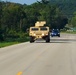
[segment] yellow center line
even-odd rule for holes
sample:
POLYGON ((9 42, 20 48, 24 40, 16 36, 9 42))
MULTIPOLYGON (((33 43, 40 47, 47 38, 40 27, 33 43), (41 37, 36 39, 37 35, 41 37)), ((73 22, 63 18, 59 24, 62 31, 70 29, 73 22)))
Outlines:
POLYGON ((22 72, 18 72, 18 74, 16 75, 22 75, 22 72))

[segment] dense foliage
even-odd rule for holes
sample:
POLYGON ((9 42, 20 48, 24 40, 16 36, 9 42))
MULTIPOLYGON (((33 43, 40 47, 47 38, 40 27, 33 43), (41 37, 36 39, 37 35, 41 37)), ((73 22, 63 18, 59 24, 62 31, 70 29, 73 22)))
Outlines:
POLYGON ((74 12, 75 10, 76 12, 76 0, 49 0, 51 4, 55 4, 60 8, 62 12, 66 14, 68 17, 72 17, 74 12))
MULTIPOLYGON (((66 27, 70 28, 74 28, 76 31, 76 0, 42 0, 44 1, 48 1, 51 2, 49 3, 53 5, 57 5, 57 6, 60 10, 61 11, 68 17, 68 26, 66 27)), ((63 15, 63 14, 62 13, 62 15, 63 15)))
POLYGON ((71 20, 71 22, 69 22, 71 27, 76 28, 76 12, 74 12, 73 15, 74 15, 71 20))
POLYGON ((48 0, 47 1, 45 0, 40 1, 42 2, 37 2, 30 5, 23 4, 25 5, 15 3, 7 2, 0 2, 0 32, 1 32, 0 36, 3 37, 10 38, 8 37, 15 38, 20 38, 21 36, 25 36, 26 31, 30 26, 34 26, 34 25, 36 21, 40 21, 44 20, 48 23, 46 25, 50 27, 51 29, 56 28, 60 29, 64 28, 64 27, 68 21, 67 17, 62 13, 56 5, 51 5, 48 0))

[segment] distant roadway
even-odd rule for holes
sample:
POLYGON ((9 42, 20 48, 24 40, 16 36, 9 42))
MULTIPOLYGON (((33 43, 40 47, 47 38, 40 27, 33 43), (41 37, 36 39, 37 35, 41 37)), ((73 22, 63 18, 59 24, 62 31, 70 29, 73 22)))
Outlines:
POLYGON ((2 48, 0 48, 0 75, 76 75, 76 34, 61 34, 61 37, 49 37, 51 38, 50 43, 45 43, 45 41, 41 40, 37 40, 36 42, 32 43, 27 42, 19 44, 6 47, 2 48))

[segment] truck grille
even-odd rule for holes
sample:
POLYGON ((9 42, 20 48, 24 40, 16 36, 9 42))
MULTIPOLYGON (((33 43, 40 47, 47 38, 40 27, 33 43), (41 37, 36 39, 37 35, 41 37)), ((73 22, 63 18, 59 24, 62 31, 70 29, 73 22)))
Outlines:
POLYGON ((36 35, 42 35, 42 33, 36 33, 36 35))

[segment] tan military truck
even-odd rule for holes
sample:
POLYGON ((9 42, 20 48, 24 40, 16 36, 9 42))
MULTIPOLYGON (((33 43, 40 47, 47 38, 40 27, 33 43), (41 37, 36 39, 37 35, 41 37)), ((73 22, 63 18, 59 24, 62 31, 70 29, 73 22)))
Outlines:
POLYGON ((31 43, 38 39, 43 39, 47 42, 50 42, 50 34, 49 27, 45 26, 43 26, 47 23, 44 21, 38 21, 36 22, 34 27, 30 27, 29 33, 30 39, 30 43, 31 43))

